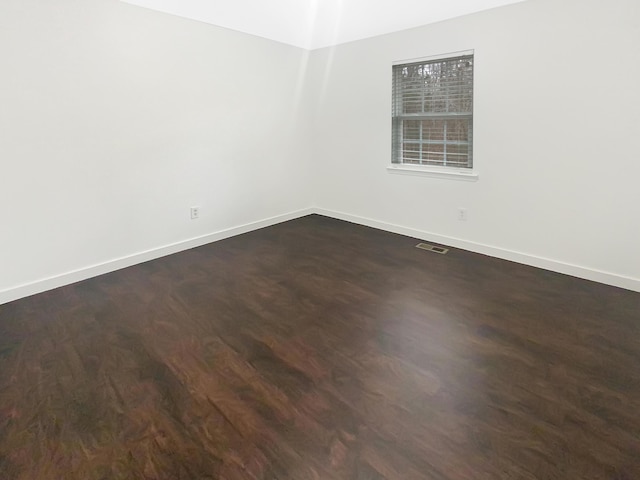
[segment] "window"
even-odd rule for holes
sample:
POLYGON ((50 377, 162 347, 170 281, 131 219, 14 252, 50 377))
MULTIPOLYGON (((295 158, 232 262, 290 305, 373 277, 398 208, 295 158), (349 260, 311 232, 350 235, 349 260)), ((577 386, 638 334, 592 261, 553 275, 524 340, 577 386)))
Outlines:
POLYGON ((400 166, 433 167, 438 170, 456 170, 470 173, 473 166, 473 151, 472 146, 473 128, 473 54, 463 54, 458 56, 396 65, 393 68, 393 147, 392 164, 396 167, 400 166))

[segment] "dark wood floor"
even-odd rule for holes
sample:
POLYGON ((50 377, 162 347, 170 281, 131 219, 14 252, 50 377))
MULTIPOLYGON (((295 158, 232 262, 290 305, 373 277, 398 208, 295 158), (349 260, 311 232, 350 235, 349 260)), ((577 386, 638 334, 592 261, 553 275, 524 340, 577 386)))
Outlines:
POLYGON ((457 250, 443 256, 414 248, 416 240, 318 216, 310 216, 0 306, 0 480, 215 479, 502 480, 640 479, 640 294, 457 250))

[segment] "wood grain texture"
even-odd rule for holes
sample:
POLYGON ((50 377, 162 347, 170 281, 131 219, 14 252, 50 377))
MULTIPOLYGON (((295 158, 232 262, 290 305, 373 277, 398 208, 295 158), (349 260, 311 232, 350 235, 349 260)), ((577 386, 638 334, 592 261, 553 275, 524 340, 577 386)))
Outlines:
POLYGON ((443 256, 416 249, 417 240, 314 215, 253 232, 0 306, 0 478, 6 480, 209 479, 504 480, 628 480, 640 478, 640 294, 458 250, 443 256))

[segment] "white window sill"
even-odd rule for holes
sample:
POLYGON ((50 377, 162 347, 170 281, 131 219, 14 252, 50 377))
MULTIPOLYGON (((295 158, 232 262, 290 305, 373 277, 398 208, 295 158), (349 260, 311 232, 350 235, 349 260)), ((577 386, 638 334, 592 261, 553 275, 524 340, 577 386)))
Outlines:
POLYGON ((387 167, 387 171, 394 174, 424 176, 436 178, 467 181, 477 181, 479 177, 478 173, 471 171, 471 172, 458 169, 454 169, 420 166, 416 165, 392 164, 387 167))

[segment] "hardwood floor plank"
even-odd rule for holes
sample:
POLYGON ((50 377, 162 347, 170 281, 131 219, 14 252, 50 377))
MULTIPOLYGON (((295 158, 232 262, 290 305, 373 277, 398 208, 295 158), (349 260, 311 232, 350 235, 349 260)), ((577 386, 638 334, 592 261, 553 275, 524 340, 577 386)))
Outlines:
POLYGON ((232 480, 352 480, 627 480, 640 478, 640 294, 455 249, 442 256, 416 249, 414 239, 313 215, 149 262, 0 306, 0 478, 4 480, 209 479, 232 480))

